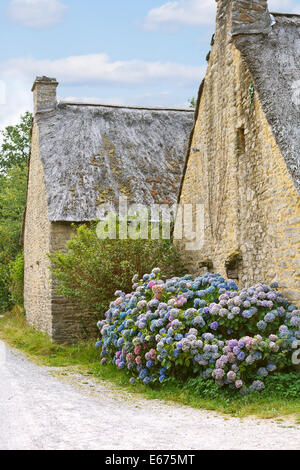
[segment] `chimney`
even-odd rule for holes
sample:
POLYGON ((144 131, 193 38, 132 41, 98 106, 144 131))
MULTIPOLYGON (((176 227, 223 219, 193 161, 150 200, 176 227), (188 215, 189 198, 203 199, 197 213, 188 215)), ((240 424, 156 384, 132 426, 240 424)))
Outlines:
POLYGON ((268 8, 268 4, 267 0, 232 0, 232 36, 243 34, 257 34, 261 33, 266 34, 270 34, 274 19, 270 14, 268 8))
POLYGON ((34 100, 34 113, 45 112, 50 111, 55 109, 57 104, 56 90, 58 83, 55 78, 49 78, 44 76, 42 77, 36 77, 35 81, 33 85, 32 89, 34 100))

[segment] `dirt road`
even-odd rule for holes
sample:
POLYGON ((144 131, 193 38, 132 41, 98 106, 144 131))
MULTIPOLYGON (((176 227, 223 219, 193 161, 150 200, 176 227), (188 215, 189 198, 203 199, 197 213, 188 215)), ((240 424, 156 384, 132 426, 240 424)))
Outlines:
POLYGON ((222 449, 300 449, 300 427, 287 422, 278 423, 274 420, 258 420, 246 418, 225 418, 215 413, 174 405, 168 405, 156 400, 149 401, 133 396, 126 392, 115 391, 109 384, 91 379, 72 372, 62 372, 33 364, 21 354, 8 348, 0 341, 0 449, 137 449, 167 450, 222 449))

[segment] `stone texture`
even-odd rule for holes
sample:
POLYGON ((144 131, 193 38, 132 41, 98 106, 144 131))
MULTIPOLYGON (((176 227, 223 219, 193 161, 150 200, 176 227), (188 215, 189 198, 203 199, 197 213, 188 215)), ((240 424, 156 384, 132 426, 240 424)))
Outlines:
MULTIPOLYGON (((233 36, 243 34, 269 33, 271 31, 272 19, 268 11, 267 0, 232 0, 232 26, 231 33, 233 36)), ((228 0, 223 0, 224 3, 228 4, 228 0)))
POLYGON ((51 300, 51 284, 49 268, 49 261, 45 253, 50 253, 50 236, 51 224, 48 218, 48 209, 47 207, 42 164, 39 157, 39 133, 36 121, 33 126, 32 137, 32 145, 30 158, 28 182, 27 204, 24 235, 24 257, 25 261, 24 282, 24 304, 26 312, 26 317, 29 324, 49 334, 51 337, 52 331, 51 300))
MULTIPOLYGON (((230 4, 219 2, 218 9, 217 27, 211 52, 205 81, 201 95, 181 195, 181 204, 202 201, 205 212, 205 242, 202 252, 188 252, 194 270, 198 272, 198 267, 212 264, 214 271, 226 275, 226 264, 234 255, 238 261, 236 267, 240 286, 249 285, 261 281, 269 283, 275 279, 291 300, 300 302, 300 283, 299 272, 300 250, 300 198, 283 154, 276 139, 276 135, 267 119, 260 93, 246 61, 232 39, 230 33, 232 29, 230 4)), ((285 131, 285 140, 289 139, 285 118, 286 109, 282 109, 283 118, 280 118, 278 109, 278 127, 285 131)), ((265 81, 264 87, 275 99, 280 90, 269 87, 265 81)), ((265 77, 273 75, 271 69, 260 73, 265 77)), ((261 70, 266 65, 258 58, 261 70)))
POLYGON ((34 113, 43 112, 47 112, 56 108, 57 103, 56 94, 56 89, 58 85, 56 79, 45 77, 37 77, 33 85, 32 89, 34 100, 34 113))

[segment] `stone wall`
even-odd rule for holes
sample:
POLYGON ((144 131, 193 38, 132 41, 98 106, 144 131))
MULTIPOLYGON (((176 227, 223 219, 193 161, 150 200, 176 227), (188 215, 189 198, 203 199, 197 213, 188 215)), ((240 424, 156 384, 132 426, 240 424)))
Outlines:
POLYGON ((31 155, 30 159, 27 201, 24 236, 24 252, 25 262, 24 285, 24 304, 26 312, 26 317, 29 324, 44 332, 48 332, 51 337, 52 333, 51 296, 51 285, 49 267, 49 261, 46 255, 50 250, 50 223, 48 219, 48 212, 43 175, 43 168, 39 156, 39 134, 36 119, 33 126, 31 155))
POLYGON ((188 252, 194 270, 199 272, 199 266, 212 264, 214 271, 232 277, 238 277, 239 286, 243 286, 262 281, 269 283, 274 280, 278 281, 281 289, 291 300, 300 303, 300 199, 264 113, 249 70, 239 51, 235 47, 230 33, 232 28, 230 8, 226 8, 226 2, 222 1, 218 5, 218 15, 217 28, 209 60, 208 69, 203 89, 181 196, 181 203, 203 202, 205 212, 205 243, 201 252, 188 252))

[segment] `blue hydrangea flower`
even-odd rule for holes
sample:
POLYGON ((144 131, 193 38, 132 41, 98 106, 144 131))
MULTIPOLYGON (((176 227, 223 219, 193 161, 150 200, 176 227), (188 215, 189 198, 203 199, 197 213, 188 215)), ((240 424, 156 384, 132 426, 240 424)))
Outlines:
POLYGON ((262 320, 257 323, 257 327, 260 331, 264 331, 266 329, 267 325, 268 324, 264 321, 262 320))

